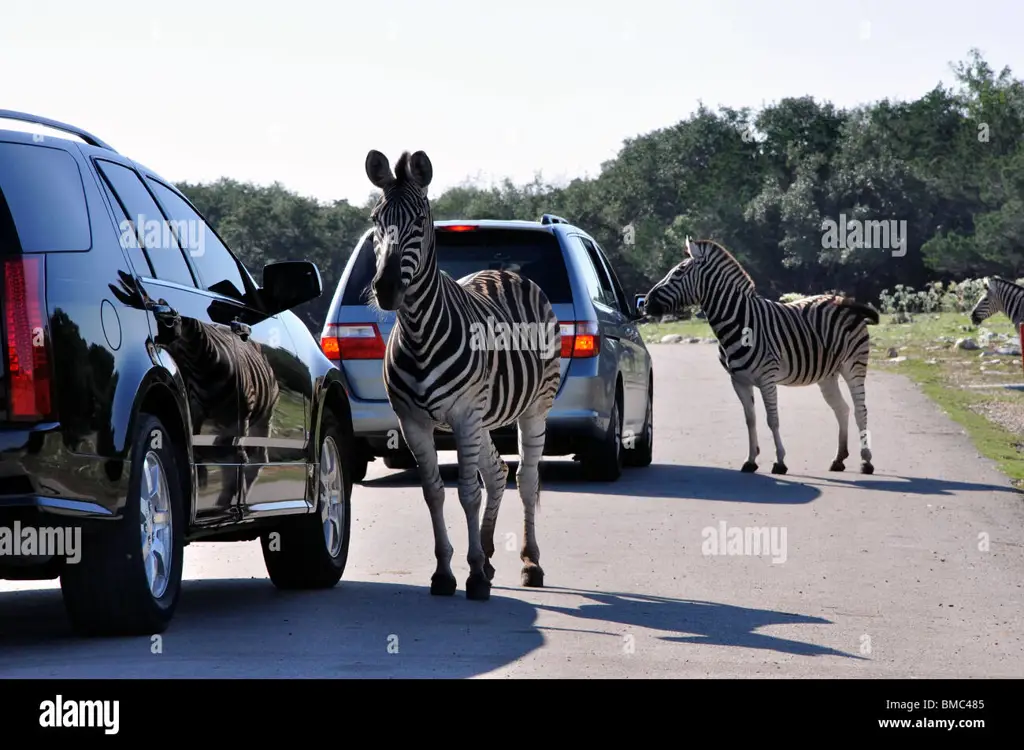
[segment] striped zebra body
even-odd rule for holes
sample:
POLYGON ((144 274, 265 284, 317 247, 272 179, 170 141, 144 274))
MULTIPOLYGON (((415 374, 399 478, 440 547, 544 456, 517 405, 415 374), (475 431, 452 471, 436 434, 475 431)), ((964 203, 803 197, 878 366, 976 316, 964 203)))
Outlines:
POLYGON ((785 453, 779 430, 777 387, 818 385, 839 423, 839 446, 830 470, 843 471, 849 454, 848 441, 849 408, 839 389, 839 377, 846 382, 854 402, 855 418, 861 438, 862 473, 873 473, 865 398, 865 384, 870 346, 866 325, 879 322, 875 309, 838 295, 819 295, 784 304, 757 295, 753 281, 734 257, 716 242, 704 241, 693 243, 687 241, 688 258, 671 270, 646 296, 647 315, 665 314, 693 305, 700 305, 719 342, 720 362, 732 379, 733 387, 743 406, 750 448, 743 472, 756 472, 759 450, 755 424, 754 387, 761 392, 777 452, 773 473, 786 474, 785 453))
POLYGON ((1012 321, 1019 335, 1022 323, 1024 323, 1024 287, 997 276, 991 276, 986 281, 986 291, 975 305, 970 314, 970 319, 973 325, 978 326, 986 319, 998 313, 1003 313, 1012 321))
POLYGON ((432 215, 426 194, 433 172, 425 153, 402 154, 393 173, 385 155, 371 150, 366 161, 367 177, 384 193, 371 215, 378 266, 372 284, 373 299, 381 309, 396 311, 397 321, 387 344, 383 373, 388 398, 399 420, 404 439, 415 458, 433 525, 437 568, 431 580, 431 594, 454 595, 457 584, 450 565, 453 552, 443 515, 444 491, 434 441, 434 429, 454 433, 459 463, 459 498, 466 515, 469 532, 467 599, 489 599, 496 521, 509 471, 492 441, 489 431, 515 423, 518 429, 520 462, 515 481, 524 506, 524 540, 521 551, 523 586, 543 586, 543 578, 535 532, 535 511, 539 501, 539 464, 545 443, 546 421, 560 382, 560 339, 557 319, 545 294, 534 282, 509 272, 483 271, 456 281, 437 269, 432 215), (492 340, 489 334, 493 331, 533 331, 529 343, 492 340), (481 479, 488 499, 481 518, 481 479))

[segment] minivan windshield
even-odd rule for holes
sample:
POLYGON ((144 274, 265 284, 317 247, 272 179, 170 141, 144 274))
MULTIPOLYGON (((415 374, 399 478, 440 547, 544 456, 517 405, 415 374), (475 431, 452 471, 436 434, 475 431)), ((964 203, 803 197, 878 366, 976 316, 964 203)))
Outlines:
MULTIPOLYGON (((546 231, 497 228, 480 228, 468 231, 449 231, 439 228, 435 234, 439 269, 456 280, 482 270, 507 270, 518 274, 537 283, 545 293, 551 304, 566 304, 572 302, 571 288, 562 252, 557 237, 546 231)), ((366 305, 369 286, 375 271, 375 257, 373 248, 372 235, 368 235, 360 247, 342 298, 342 305, 366 305)))

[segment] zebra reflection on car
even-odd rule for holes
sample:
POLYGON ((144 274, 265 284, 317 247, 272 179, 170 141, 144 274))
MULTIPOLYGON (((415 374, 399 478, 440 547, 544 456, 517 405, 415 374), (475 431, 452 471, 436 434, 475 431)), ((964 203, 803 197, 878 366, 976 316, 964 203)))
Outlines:
MULTIPOLYGON (((281 395, 276 376, 260 344, 250 339, 243 340, 229 329, 180 315, 173 311, 168 314, 157 314, 158 332, 153 342, 171 355, 180 372, 189 395, 189 407, 193 435, 197 435, 206 422, 218 429, 212 445, 222 448, 234 446, 237 463, 243 465, 242 486, 238 487, 238 473, 231 464, 222 466, 222 488, 218 504, 228 506, 237 495, 242 503, 257 480, 263 465, 269 462, 269 451, 266 445, 254 446, 251 455, 239 438, 253 437, 266 438, 271 433, 274 409, 281 395)), ((119 270, 119 285, 108 285, 115 296, 126 305, 140 309, 148 309, 154 305, 170 306, 163 298, 154 302, 140 282, 128 273, 119 270)), ((197 464, 199 487, 204 488, 208 482, 206 466, 197 464)))

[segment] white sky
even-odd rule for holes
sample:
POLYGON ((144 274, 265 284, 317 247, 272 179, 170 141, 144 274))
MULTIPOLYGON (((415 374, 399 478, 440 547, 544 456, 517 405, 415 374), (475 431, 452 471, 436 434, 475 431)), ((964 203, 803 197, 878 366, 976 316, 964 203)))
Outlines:
POLYGON ((434 195, 467 179, 530 181, 537 172, 555 182, 597 173, 602 162, 615 156, 624 139, 673 124, 693 111, 697 104, 759 107, 785 96, 813 95, 845 107, 885 97, 911 99, 952 78, 949 67, 977 46, 997 72, 1006 65, 1024 75, 1024 5, 1005 0, 964 4, 943 0, 683 0, 576 1, 350 0, 226 1, 58 0, 50 2, 5 2, 0 13, 0 108, 30 112, 81 126, 173 181, 209 181, 225 176, 266 185, 277 180, 291 190, 323 200, 346 199, 361 203, 372 189, 362 168, 367 150, 380 149, 394 161, 403 149, 426 151, 434 164, 434 195))

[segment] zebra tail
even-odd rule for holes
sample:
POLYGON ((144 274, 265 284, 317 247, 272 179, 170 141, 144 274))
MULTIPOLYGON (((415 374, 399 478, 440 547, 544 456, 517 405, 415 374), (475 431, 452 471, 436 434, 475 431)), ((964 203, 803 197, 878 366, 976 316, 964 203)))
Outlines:
POLYGON ((839 301, 839 306, 848 310, 857 318, 863 320, 869 325, 877 325, 880 321, 880 317, 878 311, 868 304, 860 303, 848 298, 844 298, 839 301))

